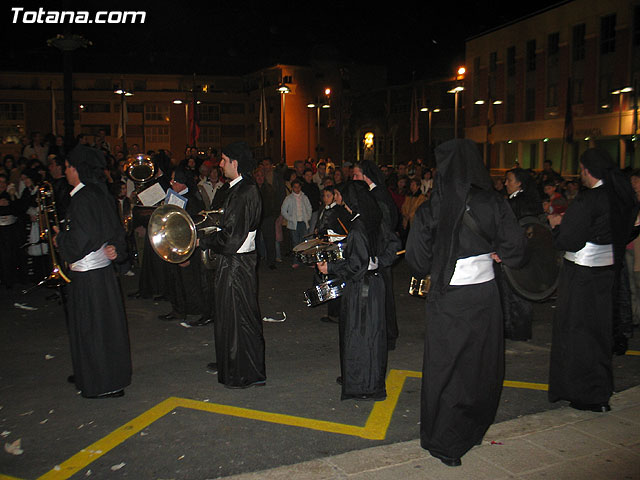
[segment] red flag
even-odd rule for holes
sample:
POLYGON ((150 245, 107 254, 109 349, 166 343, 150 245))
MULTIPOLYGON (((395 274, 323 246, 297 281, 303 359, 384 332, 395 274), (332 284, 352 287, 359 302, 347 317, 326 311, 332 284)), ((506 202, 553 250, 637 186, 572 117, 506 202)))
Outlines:
POLYGON ((200 133, 199 116, 197 107, 197 103, 195 97, 194 97, 190 106, 189 111, 189 144, 194 147, 197 146, 197 141, 199 138, 200 133))

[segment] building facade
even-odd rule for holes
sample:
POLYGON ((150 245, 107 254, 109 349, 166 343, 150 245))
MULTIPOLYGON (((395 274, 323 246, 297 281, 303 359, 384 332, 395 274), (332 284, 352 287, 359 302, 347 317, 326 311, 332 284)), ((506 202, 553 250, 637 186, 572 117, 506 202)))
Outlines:
POLYGON ((560 4, 467 40, 465 53, 467 71, 464 96, 465 136, 482 145, 487 165, 495 169, 511 168, 517 164, 525 168, 541 168, 545 159, 551 160, 555 169, 568 173, 577 172, 579 155, 587 148, 597 146, 607 150, 622 166, 640 167, 640 155, 636 153, 637 111, 640 70, 640 3, 636 0, 572 0, 560 4))

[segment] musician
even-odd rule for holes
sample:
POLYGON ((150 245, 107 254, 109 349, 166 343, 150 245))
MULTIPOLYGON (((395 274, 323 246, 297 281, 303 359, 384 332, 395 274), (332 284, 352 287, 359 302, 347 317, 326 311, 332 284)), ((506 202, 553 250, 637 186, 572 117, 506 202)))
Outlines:
MULTIPOLYGON (((394 236, 398 226, 398 210, 388 190, 385 185, 385 180, 384 175, 378 166, 370 160, 366 160, 354 166, 354 180, 364 180, 368 187, 382 213, 382 222, 386 227, 387 235, 394 236)), ((397 322, 391 265, 383 267, 379 269, 385 284, 385 314, 388 348, 390 351, 395 349, 399 331, 397 322)))
POLYGON ((340 345, 341 376, 336 380, 342 387, 341 399, 362 399, 381 400, 386 398, 385 380, 387 361, 387 347, 384 302, 384 282, 378 271, 380 266, 388 265, 395 258, 399 243, 384 243, 384 238, 380 233, 380 223, 382 215, 365 183, 360 181, 353 181, 345 185, 342 195, 346 209, 353 215, 347 227, 348 233, 344 260, 317 263, 320 273, 335 275, 346 283, 341 305, 339 333, 340 345))
MULTIPOLYGON (((500 269, 496 269, 498 286, 500 290, 504 320, 504 334, 505 338, 518 341, 526 341, 532 338, 533 303, 518 295, 507 281, 506 277, 500 269)), ((520 168, 514 168, 507 172, 505 178, 505 186, 508 196, 508 202, 518 221, 525 217, 537 217, 543 214, 542 204, 534 181, 528 172, 520 168)))
MULTIPOLYGON (((172 287, 168 289, 168 296, 172 309, 169 313, 157 317, 162 320, 185 320, 187 315, 200 315, 198 319, 189 322, 189 326, 203 326, 213 321, 211 314, 211 308, 207 308, 207 303, 203 293, 201 270, 201 256, 196 254, 180 264, 169 263, 167 283, 172 287)), ((178 194, 186 199, 186 203, 183 207, 192 218, 204 209, 204 204, 196 186, 195 180, 190 171, 178 166, 171 174, 171 188, 178 194)))
POLYGON ((637 212, 635 198, 629 181, 615 166, 606 152, 598 149, 589 149, 580 157, 580 174, 582 182, 587 188, 579 193, 563 215, 555 214, 548 216, 553 229, 554 247, 566 251, 558 288, 558 303, 554 316, 549 383, 549 401, 568 400, 572 408, 597 412, 610 411, 609 400, 613 390, 612 355, 612 335, 613 289, 615 276, 619 274, 619 270, 637 212))
MULTIPOLYGON (((350 222, 351 216, 345 208, 340 197, 340 205, 335 200, 334 187, 327 187, 323 189, 322 196, 324 206, 320 212, 315 234, 321 237, 327 236, 329 242, 341 241, 345 238, 348 232, 345 225, 350 222)), ((341 297, 327 301, 327 315, 320 318, 320 320, 326 323, 339 323, 341 297)), ((335 276, 323 275, 316 268, 314 272, 313 285, 317 285, 335 278, 335 276)))
POLYGON ((220 231, 199 239, 200 247, 211 249, 217 254, 215 272, 215 332, 216 362, 208 365, 209 369, 218 372, 218 381, 228 388, 244 388, 264 385, 266 381, 264 336, 257 295, 257 258, 255 247, 256 232, 259 227, 262 206, 259 190, 250 175, 256 165, 247 142, 235 142, 224 148, 220 165, 225 175, 230 181, 223 206, 224 212, 220 231))
POLYGON ((469 140, 451 140, 440 145, 436 150, 437 173, 431 198, 418 209, 408 238, 406 258, 417 279, 431 275, 431 287, 427 295, 425 345, 422 384, 420 433, 422 446, 448 466, 460 466, 462 456, 480 441, 495 418, 504 376, 504 347, 502 314, 499 295, 494 277, 493 260, 499 260, 510 266, 518 267, 524 255, 526 239, 506 201, 493 188, 493 183, 474 143, 469 140))
POLYGON ((68 286, 68 326, 74 375, 70 377, 85 398, 121 397, 131 380, 131 361, 127 321, 119 284, 111 262, 120 258, 125 251, 124 231, 120 223, 111 197, 106 188, 103 171, 105 164, 103 153, 95 149, 79 144, 70 154, 66 163, 65 175, 72 189, 65 228, 55 233, 54 242, 58 246, 61 258, 69 264, 71 282, 68 286))

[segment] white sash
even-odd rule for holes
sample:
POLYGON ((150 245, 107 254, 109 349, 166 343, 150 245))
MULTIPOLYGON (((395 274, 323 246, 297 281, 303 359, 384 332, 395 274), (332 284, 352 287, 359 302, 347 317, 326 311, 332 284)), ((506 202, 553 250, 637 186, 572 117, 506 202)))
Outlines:
POLYGON ((493 266, 493 260, 490 253, 482 254, 481 255, 458 259, 455 268, 450 284, 455 286, 477 284, 486 282, 491 280, 495 277, 493 266))
POLYGON ((600 245, 589 242, 586 242, 586 246, 577 252, 565 252, 564 258, 580 266, 595 267, 610 266, 614 264, 614 257, 612 244, 600 245))
POLYGON ((70 265, 71 271, 84 272, 99 269, 110 265, 111 261, 107 257, 105 252, 106 242, 101 248, 86 255, 86 256, 70 265))

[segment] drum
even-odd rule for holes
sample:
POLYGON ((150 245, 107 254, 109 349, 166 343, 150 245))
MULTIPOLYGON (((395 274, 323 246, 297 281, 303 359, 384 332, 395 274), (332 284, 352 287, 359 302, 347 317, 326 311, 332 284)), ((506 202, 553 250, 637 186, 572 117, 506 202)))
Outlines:
POLYGON ((523 228, 527 239, 524 265, 519 268, 511 268, 501 263, 501 267, 509 284, 517 294, 528 300, 540 302, 549 298, 557 288, 564 252, 555 249, 553 245, 553 238, 550 226, 546 221, 542 221, 537 217, 527 216, 518 221, 523 228))
POLYGON ((323 283, 321 283, 309 289, 304 291, 305 299, 308 307, 314 307, 328 301, 340 297, 344 292, 346 285, 345 283, 337 279, 333 279, 323 283))
POLYGON ((292 249, 294 253, 302 252, 316 246, 321 245, 327 243, 322 240, 317 238, 311 238, 313 239, 308 239, 293 247, 293 249, 292 249))
POLYGON ((327 246, 326 251, 327 261, 336 261, 345 259, 346 243, 337 242, 327 246))
POLYGON ((427 294, 430 288, 430 275, 420 280, 414 277, 411 277, 410 285, 408 293, 413 296, 424 298, 427 294))

